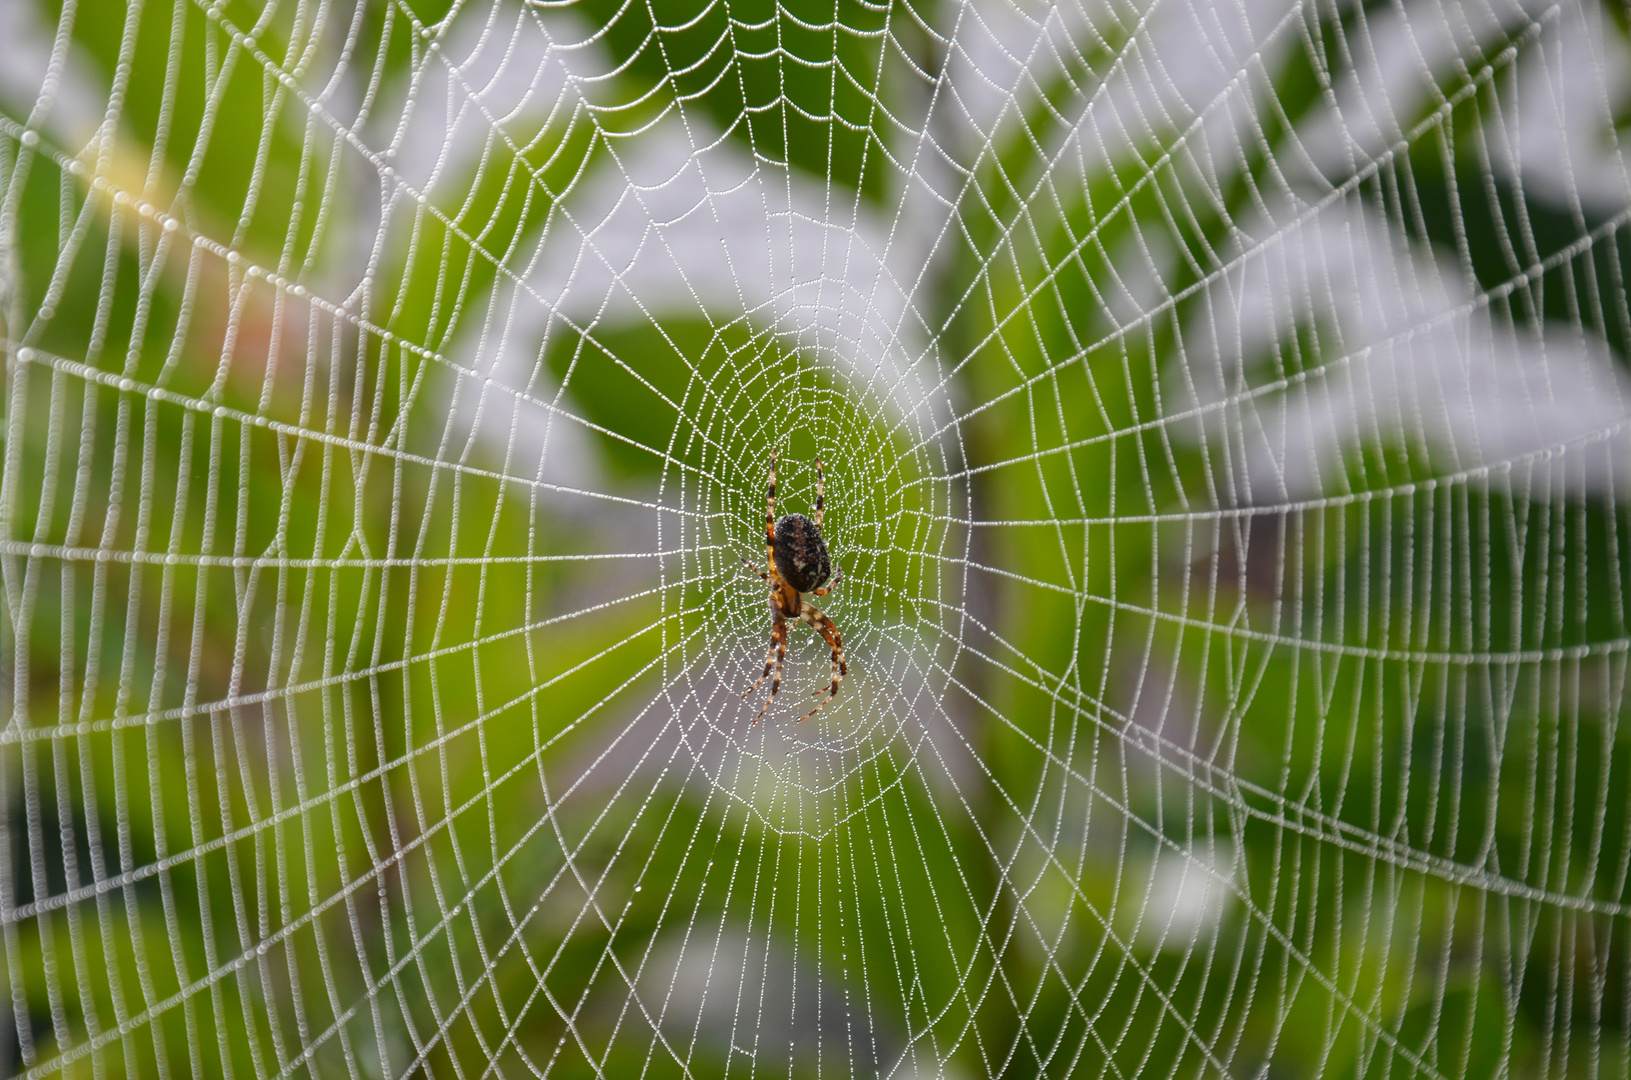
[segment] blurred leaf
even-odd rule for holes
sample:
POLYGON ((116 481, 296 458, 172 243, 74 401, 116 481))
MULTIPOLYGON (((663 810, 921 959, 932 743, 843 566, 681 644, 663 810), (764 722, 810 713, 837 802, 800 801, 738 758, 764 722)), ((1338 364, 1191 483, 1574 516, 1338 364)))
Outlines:
POLYGON ((899 39, 884 34, 885 26, 909 24, 924 17, 908 0, 893 4, 854 0, 663 0, 650 4, 628 4, 615 0, 578 0, 570 8, 591 24, 633 85, 627 96, 633 101, 652 92, 684 109, 699 105, 719 129, 745 144, 756 157, 800 169, 824 184, 838 184, 878 199, 889 171, 890 110, 901 107, 892 85, 909 70, 895 51, 899 39))
MULTIPOLYGON (((110 82, 123 65, 120 139, 134 138, 134 147, 115 143, 113 165, 126 189, 163 206, 175 199, 184 218, 201 212, 211 228, 263 264, 287 267, 296 274, 311 254, 331 132, 325 135, 298 100, 234 39, 219 21, 210 21, 197 5, 89 3, 68 8, 57 0, 39 0, 49 22, 67 25, 110 82), (131 22, 136 25, 133 44, 126 38, 131 22)), ((256 10, 240 2, 224 6, 226 22, 254 29, 256 48, 278 64, 294 44, 286 37, 294 24, 292 11, 258 21, 256 10)))
POLYGON ((399 339, 438 353, 452 348, 455 334, 496 295, 494 286, 526 272, 560 198, 590 169, 602 144, 595 127, 579 116, 560 126, 528 124, 524 119, 489 132, 477 159, 469 163, 465 174, 435 187, 429 194, 435 201, 419 203, 391 225, 397 253, 396 268, 387 276, 379 303, 381 323, 399 339))

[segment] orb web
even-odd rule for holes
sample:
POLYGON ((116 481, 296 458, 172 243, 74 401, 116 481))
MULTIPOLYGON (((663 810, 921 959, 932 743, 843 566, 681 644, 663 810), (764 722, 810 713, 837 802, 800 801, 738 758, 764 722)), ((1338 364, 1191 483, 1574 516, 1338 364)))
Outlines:
POLYGON ((22 0, 0 7, 0 333, 6 360, 0 599, 0 1067, 8 1076, 1623 1076, 1631 1059, 1626 619, 1631 320, 1622 266, 1631 189, 1619 140, 1631 91, 1631 26, 1617 5, 1570 3, 804 0, 227 2, 22 0), (849 673, 828 706, 829 649, 806 624, 791 625, 781 691, 766 711, 765 480, 778 452, 778 512, 811 512, 822 460, 826 542, 843 579, 819 604, 842 632, 849 673))

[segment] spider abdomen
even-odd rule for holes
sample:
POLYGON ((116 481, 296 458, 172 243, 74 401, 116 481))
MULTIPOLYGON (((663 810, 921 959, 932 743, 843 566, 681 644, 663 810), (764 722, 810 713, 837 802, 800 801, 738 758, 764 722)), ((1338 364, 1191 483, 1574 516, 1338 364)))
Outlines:
POLYGON ((800 593, 810 592, 821 587, 831 575, 830 559, 819 529, 808 517, 796 513, 780 517, 775 526, 774 557, 777 571, 781 578, 800 593))

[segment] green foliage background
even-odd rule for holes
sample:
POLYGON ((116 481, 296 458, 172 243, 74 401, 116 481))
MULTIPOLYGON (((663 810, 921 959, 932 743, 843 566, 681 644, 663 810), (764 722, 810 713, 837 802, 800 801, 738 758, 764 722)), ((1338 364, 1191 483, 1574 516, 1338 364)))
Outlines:
MULTIPOLYGON (((11 715, 0 746, 5 1071, 35 1075, 576 1075, 1339 1076, 1624 1076, 1631 1065, 1626 667, 1629 515, 1615 496, 1458 475, 1434 449, 1382 440, 1355 447, 1320 502, 1255 508, 1231 490, 1226 431, 1163 402, 1215 274, 1246 250, 1243 230, 1342 72, 1369 8, 1307 3, 1292 18, 1297 44, 1252 78, 1261 126, 1221 176, 1189 169, 1182 130, 1156 131, 1075 183, 1056 171, 1047 147, 1128 50, 1136 12, 1092 27, 1056 84, 1021 87, 1014 114, 967 161, 947 237, 927 269, 932 361, 959 413, 951 436, 924 441, 867 388, 739 311, 621 317, 541 346, 556 407, 580 417, 613 500, 703 507, 670 564, 623 517, 563 514, 500 441, 448 442, 448 402, 482 391, 457 354, 573 199, 664 117, 699 116, 760 160, 870 209, 899 199, 905 149, 949 63, 955 7, 937 0, 553 4, 592 30, 617 74, 596 86, 596 109, 513 117, 427 201, 384 223, 368 278, 349 299, 320 293, 349 239, 338 192, 359 180, 353 131, 324 122, 312 103, 341 46, 380 102, 406 95, 453 15, 451 4, 407 0, 349 5, 21 0, 60 32, 118 109, 88 150, 40 138, 24 112, 0 115, 7 377, 0 630, 11 715), (818 447, 839 445, 852 469, 829 476, 830 536, 850 579, 838 597, 861 707, 891 723, 813 801, 713 798, 679 775, 575 795, 584 764, 667 696, 732 636, 745 603, 736 549, 752 547, 771 445, 802 492, 818 447), (723 926, 762 940, 828 996, 788 1047, 676 1031, 630 1003, 643 971, 686 928, 723 926), (1215 845, 1229 853, 1229 899, 1208 935, 1168 937, 1143 905, 1161 856, 1215 845), (1169 301, 1128 329, 1107 304, 1139 243, 1170 253, 1151 268, 1169 301), (931 714, 959 733, 972 766, 949 784, 913 732, 931 714), (882 696, 913 655, 931 711, 882 696), (1169 693, 1189 728, 1143 725, 1136 704, 1169 693)), ((1627 357, 1622 228, 1557 206, 1490 172, 1478 138, 1513 56, 1540 39, 1524 26, 1466 56, 1408 146, 1353 182, 1355 199, 1404 226, 1401 244, 1462 262, 1480 291, 1524 280, 1494 308, 1511 325, 1571 329, 1627 357)), ((1304 325, 1249 374, 1256 394, 1347 359, 1330 327, 1304 325)))

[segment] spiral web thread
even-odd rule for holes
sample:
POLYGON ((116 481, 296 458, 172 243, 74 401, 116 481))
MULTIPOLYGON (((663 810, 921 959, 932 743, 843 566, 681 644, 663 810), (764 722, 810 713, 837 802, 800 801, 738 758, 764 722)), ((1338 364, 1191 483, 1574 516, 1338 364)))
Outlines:
POLYGON ((1604 1076, 1631 1069, 1624 589, 1631 323, 1620 260, 1631 189, 1618 139, 1631 77, 1624 15, 1592 3, 873 5, 279 4, 25 3, 0 28, 0 294, 7 365, 0 642, 10 714, 0 742, 5 1067, 13 1075, 1604 1076), (829 680, 826 647, 794 625, 780 695, 757 724, 770 622, 762 583, 764 488, 771 449, 781 452, 778 512, 812 512, 816 455, 826 473, 826 540, 844 578, 820 604, 843 632, 849 673, 829 707, 799 723, 829 680))

